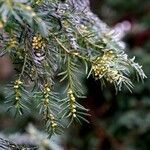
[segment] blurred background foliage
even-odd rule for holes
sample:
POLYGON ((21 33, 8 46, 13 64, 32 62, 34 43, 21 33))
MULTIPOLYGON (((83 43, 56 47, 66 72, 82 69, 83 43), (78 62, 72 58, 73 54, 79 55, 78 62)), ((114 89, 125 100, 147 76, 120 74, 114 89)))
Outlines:
MULTIPOLYGON (((81 126, 76 124, 72 126, 62 135, 57 137, 57 140, 45 141, 43 137, 35 142, 32 137, 36 132, 39 135, 34 137, 42 137, 44 133, 37 130, 31 125, 27 126, 30 122, 39 129, 42 129, 40 118, 36 113, 34 106, 31 106, 34 112, 30 113, 26 113, 26 117, 18 117, 14 119, 12 115, 6 112, 7 106, 3 104, 3 94, 0 95, 0 133, 5 136, 17 142, 22 144, 29 143, 28 146, 35 146, 39 144, 44 145, 48 145, 41 148, 46 149, 59 150, 63 149, 68 150, 135 150, 149 150, 150 134, 150 78, 149 80, 150 72, 150 4, 150 0, 128 0, 124 1, 120 0, 91 0, 91 10, 95 13, 105 22, 110 26, 120 31, 123 30, 125 31, 122 38, 126 45, 128 53, 131 56, 136 55, 139 63, 143 65, 143 69, 148 77, 143 84, 135 82, 136 83, 132 94, 128 90, 124 90, 116 95, 114 88, 110 86, 102 90, 99 82, 90 77, 86 82, 88 89, 88 97, 83 101, 83 105, 90 110, 91 118, 89 116, 90 124, 83 123, 81 126), (23 138, 26 134, 33 139, 23 138), (23 137, 18 139, 23 139, 20 143, 18 142, 17 137, 23 137), (33 143, 28 142, 33 140, 33 143)), ((5 58, 7 60, 0 60, 0 67, 4 64, 10 68, 2 72, 9 72, 11 69, 9 60, 5 58)), ((0 69, 0 79, 4 77, 0 69)), ((5 83, 0 83, 1 85, 5 83)))

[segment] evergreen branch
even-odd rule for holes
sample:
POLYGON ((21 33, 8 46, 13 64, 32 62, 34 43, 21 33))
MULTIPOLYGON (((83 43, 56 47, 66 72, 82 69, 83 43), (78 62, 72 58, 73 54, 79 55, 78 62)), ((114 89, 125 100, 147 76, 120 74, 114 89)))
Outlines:
POLYGON ((66 94, 66 98, 62 101, 61 102, 62 111, 59 113, 62 114, 62 118, 67 117, 71 118, 70 123, 69 122, 68 126, 75 120, 79 121, 80 119, 85 120, 87 119, 80 117, 80 112, 86 112, 81 114, 84 115, 88 115, 87 112, 89 110, 87 110, 77 102, 75 96, 77 97, 81 97, 83 93, 83 88, 80 82, 81 82, 80 80, 76 78, 77 74, 81 73, 78 69, 76 64, 74 63, 73 62, 70 56, 69 55, 67 56, 66 69, 67 67, 66 71, 63 72, 59 74, 59 75, 63 76, 61 80, 61 82, 66 79, 68 83, 65 91, 67 92, 66 94))
MULTIPOLYGON (((91 59, 87 57, 82 55, 77 51, 73 50, 75 51, 69 51, 61 42, 58 38, 54 36, 55 39, 61 48, 68 54, 79 58, 89 63, 91 63, 92 61, 93 60, 89 60, 91 59)), ((93 62, 93 63, 94 63, 95 62, 93 62)))
POLYGON ((43 117, 46 130, 48 133, 50 138, 53 134, 56 134, 57 132, 57 134, 61 132, 61 128, 63 127, 59 122, 55 114, 56 114, 58 110, 59 111, 58 105, 53 101, 57 99, 57 98, 51 90, 49 84, 47 83, 45 83, 43 87, 43 88, 42 92, 40 92, 36 93, 36 99, 39 99, 40 101, 39 106, 38 104, 38 108, 40 108, 40 113, 43 117))
POLYGON ((18 112, 21 115, 23 115, 23 110, 25 110, 23 109, 28 110, 28 106, 27 108, 26 103, 27 102, 26 97, 28 93, 24 88, 23 86, 23 82, 19 79, 18 80, 17 78, 13 84, 12 89, 6 98, 7 101, 5 102, 8 103, 11 105, 8 109, 8 111, 14 108, 16 111, 15 115, 17 115, 18 112))
POLYGON ((11 92, 7 92, 7 97, 10 104, 10 108, 16 108, 19 113, 22 114, 23 109, 27 109, 26 98, 29 97, 27 93, 32 88, 25 89, 24 81, 26 81, 28 87, 32 87, 34 83, 34 90, 36 99, 39 100, 39 106, 38 108, 45 122, 45 127, 50 135, 57 132, 62 127, 59 115, 63 118, 70 118, 69 126, 76 119, 80 124, 81 120, 88 121, 83 117, 88 115, 86 111, 89 111, 77 102, 77 98, 83 98, 85 94, 84 85, 82 82, 85 76, 84 69, 86 70, 86 74, 90 70, 88 77, 92 74, 95 79, 99 79, 103 83, 108 82, 115 85, 116 90, 120 90, 124 84, 131 92, 133 85, 130 79, 131 69, 134 69, 137 75, 137 80, 140 76, 142 80, 146 77, 140 65, 134 62, 134 59, 129 59, 111 33, 109 29, 101 27, 101 22, 91 13, 86 13, 78 8, 74 11, 72 11, 73 7, 72 5, 77 6, 69 1, 65 3, 60 3, 56 0, 31 1, 33 2, 23 1, 19 2, 14 0, 0 1, 0 16, 2 25, 1 26, 5 36, 1 38, 3 49, 0 53, 0 57, 7 52, 11 59, 17 72, 15 73, 20 77, 11 84, 11 92), (56 76, 57 74, 62 77, 59 82, 67 84, 64 91, 62 99, 57 97, 52 88, 53 84, 57 90, 58 88, 56 76), (59 103, 62 111, 59 114, 57 110, 59 108, 58 104, 59 103), (85 65, 85 69, 83 66, 83 61, 85 65))

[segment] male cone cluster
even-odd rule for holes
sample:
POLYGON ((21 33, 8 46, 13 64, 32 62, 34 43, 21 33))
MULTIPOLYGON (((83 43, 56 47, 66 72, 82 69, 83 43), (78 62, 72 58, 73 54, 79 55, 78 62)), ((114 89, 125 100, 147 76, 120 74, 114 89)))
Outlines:
POLYGON ((43 39, 40 35, 36 35, 38 36, 34 36, 32 40, 32 48, 36 50, 38 50, 45 47, 45 45, 43 39))
POLYGON ((49 98, 50 94, 49 96, 50 89, 49 85, 46 83, 44 86, 43 94, 44 100, 43 99, 44 103, 45 110, 44 108, 45 112, 44 110, 45 120, 48 121, 49 120, 51 124, 52 125, 50 125, 53 130, 57 127, 57 124, 55 118, 51 112, 50 113, 49 106, 49 98))
POLYGON ((70 111, 69 116, 73 117, 74 119, 76 116, 76 111, 75 98, 73 94, 73 92, 70 88, 68 91, 69 103, 70 107, 70 111))
POLYGON ((117 83, 121 77, 121 74, 119 72, 113 65, 115 61, 116 56, 117 57, 115 53, 111 50, 106 50, 103 55, 102 57, 97 57, 94 61, 92 65, 92 69, 94 73, 95 78, 97 79, 101 79, 102 77, 106 79, 108 82, 113 83, 117 83))

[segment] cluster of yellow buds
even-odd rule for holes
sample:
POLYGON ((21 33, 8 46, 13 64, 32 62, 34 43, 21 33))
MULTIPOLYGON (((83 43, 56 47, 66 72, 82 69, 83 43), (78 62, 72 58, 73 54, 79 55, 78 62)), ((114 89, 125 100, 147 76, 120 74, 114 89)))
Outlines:
POLYGON ((32 48, 35 48, 33 49, 38 50, 45 47, 45 44, 41 35, 37 35, 33 37, 32 42, 32 48))
POLYGON ((48 84, 46 83, 44 86, 43 92, 44 96, 43 94, 44 98, 44 104, 46 107, 49 103, 49 96, 50 88, 48 84))
POLYGON ((20 79, 16 79, 18 80, 15 80, 13 88, 14 88, 15 94, 15 100, 18 101, 21 99, 21 94, 20 89, 23 83, 20 79))
POLYGON ((116 56, 116 55, 113 50, 108 50, 110 49, 106 50, 105 51, 102 57, 103 60, 113 60, 116 56))
POLYGON ((49 110, 48 106, 49 108, 49 98, 50 94, 49 96, 50 89, 49 84, 46 83, 44 86, 43 94, 44 98, 44 107, 47 109, 44 109, 49 111, 46 111, 44 112, 45 118, 47 121, 49 120, 51 124, 52 125, 50 125, 53 130, 57 127, 56 119, 55 118, 51 112, 50 114, 49 110), (47 113, 49 112, 49 114, 47 113))
POLYGON ((70 112, 69 115, 70 116, 74 118, 76 117, 76 110, 75 97, 73 93, 72 89, 68 89, 68 92, 67 92, 69 99, 70 112))
POLYGON ((118 82, 121 77, 122 77, 117 70, 109 69, 105 77, 107 81, 111 82, 109 83, 118 82))
POLYGON ((14 47, 18 44, 17 43, 16 37, 13 37, 9 39, 8 43, 12 49, 14 47))
POLYGON ((104 78, 111 83, 116 82, 118 81, 121 76, 118 71, 118 70, 113 68, 112 65, 113 61, 115 61, 116 55, 112 50, 106 50, 103 55, 104 56, 99 57, 98 56, 92 65, 92 69, 94 73, 96 79, 101 79, 102 77, 104 78))
POLYGON ((51 123, 51 128, 54 129, 58 126, 57 125, 55 118, 52 114, 49 114, 49 118, 51 123))

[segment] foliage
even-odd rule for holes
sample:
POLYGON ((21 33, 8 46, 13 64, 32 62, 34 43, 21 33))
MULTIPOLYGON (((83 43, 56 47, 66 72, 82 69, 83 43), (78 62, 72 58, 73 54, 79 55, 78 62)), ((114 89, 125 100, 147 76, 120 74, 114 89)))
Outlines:
POLYGON ((125 33, 123 39, 125 43, 128 47, 128 55, 132 56, 135 55, 138 62, 142 64, 145 72, 148 77, 145 81, 143 85, 139 83, 134 83, 133 93, 130 93, 127 89, 123 90, 116 95, 112 86, 106 88, 100 91, 100 86, 98 82, 94 82, 92 78, 89 78, 88 83, 88 90, 89 88, 87 99, 85 106, 91 110, 92 117, 90 118, 92 123, 88 125, 83 124, 83 126, 73 127, 71 128, 69 134, 66 136, 68 137, 67 144, 69 145, 69 149, 83 149, 104 150, 109 149, 120 150, 124 149, 139 150, 149 150, 150 132, 150 121, 149 117, 150 113, 150 82, 149 78, 150 74, 150 56, 149 52, 150 46, 148 43, 150 43, 150 39, 149 16, 149 11, 150 1, 145 0, 141 3, 142 2, 137 0, 135 1, 123 1, 119 0, 115 1, 111 0, 97 1, 92 0, 91 2, 93 7, 98 9, 94 12, 97 12, 101 19, 109 24, 114 27, 118 27, 120 32, 124 26, 124 22, 128 22, 132 28, 125 33), (76 135, 71 141, 69 140, 71 136, 68 135, 76 135), (139 7, 140 5, 140 9, 134 9, 139 7))
POLYGON ((37 107, 44 120, 46 128, 50 135, 60 132, 60 128, 63 128, 63 118, 70 118, 69 125, 75 120, 79 122, 82 120, 87 121, 85 116, 89 115, 86 109, 77 102, 77 98, 84 98, 86 93, 81 79, 93 75, 94 78, 100 80, 102 84, 111 83, 115 86, 116 91, 120 90, 124 84, 131 92, 133 85, 130 79, 130 74, 134 71, 136 74, 138 79, 141 78, 142 80, 146 77, 140 66, 127 56, 124 52, 118 41, 116 41, 114 34, 109 28, 101 23, 98 18, 91 13, 88 8, 83 10, 78 8, 79 5, 75 4, 70 1, 63 3, 57 0, 41 1, 34 0, 30 1, 24 0, 20 1, 14 0, 1 0, 0 5, 1 23, 0 21, 1 33, 1 43, 3 46, 0 52, 0 56, 9 55, 14 65, 16 73, 15 81, 11 83, 8 89, 11 90, 7 97, 11 107, 9 108, 14 108, 21 114, 28 109, 27 107, 31 99, 37 102, 37 107), (58 80, 63 89, 63 93, 57 92, 58 80), (81 67, 85 68, 82 71, 81 67))

